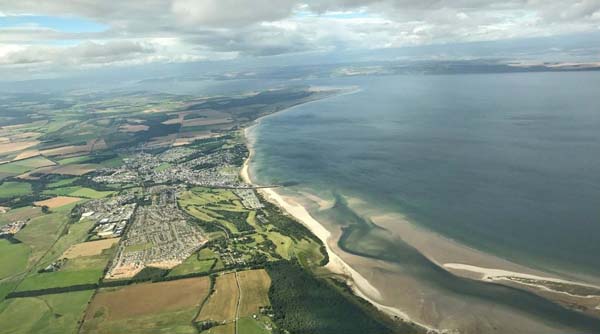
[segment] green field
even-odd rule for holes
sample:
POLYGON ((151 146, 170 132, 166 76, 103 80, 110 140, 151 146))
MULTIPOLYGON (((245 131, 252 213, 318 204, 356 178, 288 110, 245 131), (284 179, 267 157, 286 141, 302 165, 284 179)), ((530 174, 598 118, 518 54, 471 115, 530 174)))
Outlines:
POLYGON ((46 188, 58 188, 70 185, 71 184, 79 178, 73 177, 73 178, 69 178, 49 183, 46 186, 46 188))
POLYGON ((95 270, 63 271, 44 273, 36 273, 25 278, 17 287, 16 291, 23 291, 38 290, 61 287, 66 287, 75 285, 90 284, 98 283, 98 281, 101 277, 103 272, 103 268, 95 270))
POLYGON ((116 157, 107 160, 101 161, 102 162, 98 163, 104 167, 111 168, 115 168, 121 166, 123 163, 123 161, 121 157, 116 157))
POLYGON ((44 191, 43 190, 43 194, 50 195, 58 195, 76 197, 80 197, 93 199, 97 199, 106 197, 115 193, 114 191, 99 191, 89 188, 78 186, 71 186, 67 187, 48 189, 44 191))
POLYGON ((0 284, 0 303, 2 302, 8 293, 12 292, 18 283, 18 281, 14 280, 12 281, 8 281, 1 283, 0 284))
POLYGON ((22 196, 31 194, 32 189, 30 184, 25 182, 3 182, 0 186, 0 198, 9 198, 22 196))
POLYGON ((209 273, 211 269, 217 260, 216 258, 203 259, 199 259, 198 254, 193 254, 184 261, 184 262, 174 268, 169 272, 168 276, 176 276, 189 274, 194 273, 209 273))
POLYGON ((83 163, 90 160, 92 158, 91 157, 87 155, 82 155, 84 156, 79 156, 61 159, 56 161, 58 162, 57 163, 62 165, 78 163, 83 163))
POLYGON ((233 323, 226 323, 228 324, 213 327, 208 330, 201 332, 203 334, 235 334, 235 324, 233 323))
POLYGON ((239 333, 250 334, 269 334, 271 331, 267 330, 263 324, 249 317, 239 319, 237 324, 239 333))
MULTIPOLYGON (((44 267, 58 259, 71 245, 82 242, 86 239, 88 232, 94 225, 92 221, 86 220, 67 225, 68 230, 53 244, 52 248, 48 250, 38 267, 44 267)), ((68 206, 73 206, 73 203, 68 206)))
POLYGON ((92 221, 84 221, 68 225, 68 232, 61 236, 44 255, 34 269, 37 269, 29 274, 17 288, 18 291, 36 290, 74 285, 97 283, 101 277, 115 247, 103 251, 100 255, 81 257, 67 260, 58 272, 40 273, 36 271, 44 268, 48 265, 61 258, 61 256, 71 245, 82 242, 86 239, 88 230, 94 225, 92 221))
POLYGON ((16 174, 21 174, 27 172, 36 168, 53 165, 55 164, 52 161, 40 156, 34 157, 9 163, 0 164, 0 173, 16 174))
POLYGON ((28 246, 22 243, 14 244, 4 239, 0 239, 0 280, 12 276, 25 270, 29 256, 30 250, 28 246))
POLYGON ((27 225, 27 227, 18 232, 15 237, 31 248, 31 254, 29 260, 29 264, 32 264, 41 258, 56 240, 62 231, 61 227, 68 221, 68 215, 64 212, 53 211, 53 213, 40 216, 32 219, 27 225))
POLYGON ((73 292, 47 295, 36 297, 18 298, 5 300, 0 305, 0 316, 1 332, 18 334, 33 333, 58 334, 71 333, 76 333, 79 321, 94 291, 81 291, 79 292, 73 292))

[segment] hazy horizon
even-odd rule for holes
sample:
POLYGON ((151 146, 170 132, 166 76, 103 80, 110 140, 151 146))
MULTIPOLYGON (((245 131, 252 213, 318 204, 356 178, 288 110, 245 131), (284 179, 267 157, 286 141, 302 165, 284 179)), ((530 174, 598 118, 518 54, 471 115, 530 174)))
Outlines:
POLYGON ((150 2, 98 3, 68 0, 39 3, 30 0, 16 1, 0 1, 0 81, 78 77, 86 74, 100 77, 123 71, 138 78, 145 78, 139 72, 161 76, 170 70, 176 72, 199 71, 224 73, 273 66, 291 66, 383 61, 449 61, 487 59, 526 63, 561 62, 596 63, 600 52, 600 2, 593 0, 566 2, 523 1, 515 0, 499 3, 487 0, 448 1, 374 0, 290 0, 271 2, 265 0, 249 2, 232 0, 218 1, 159 0, 150 2))

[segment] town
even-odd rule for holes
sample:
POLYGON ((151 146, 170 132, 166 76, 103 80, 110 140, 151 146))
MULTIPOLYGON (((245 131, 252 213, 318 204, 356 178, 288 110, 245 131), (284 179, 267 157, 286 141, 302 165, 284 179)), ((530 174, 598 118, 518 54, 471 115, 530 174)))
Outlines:
POLYGON ((240 145, 235 146, 201 155, 187 148, 179 147, 171 148, 160 154, 156 155, 144 152, 137 153, 126 159, 123 166, 116 168, 109 168, 98 171, 98 175, 93 177, 93 182, 112 184, 128 183, 143 184, 165 184, 184 183, 197 186, 231 188, 251 188, 253 187, 240 181, 238 174, 238 169, 235 164, 239 162, 240 156, 246 153, 246 148, 240 145))
POLYGON ((147 190, 151 200, 151 204, 138 206, 135 216, 119 246, 117 253, 105 278, 114 279, 131 278, 148 266, 169 269, 174 267, 182 262, 205 243, 207 239, 199 228, 189 223, 186 216, 181 212, 177 205, 176 190, 165 186, 156 186, 147 190))

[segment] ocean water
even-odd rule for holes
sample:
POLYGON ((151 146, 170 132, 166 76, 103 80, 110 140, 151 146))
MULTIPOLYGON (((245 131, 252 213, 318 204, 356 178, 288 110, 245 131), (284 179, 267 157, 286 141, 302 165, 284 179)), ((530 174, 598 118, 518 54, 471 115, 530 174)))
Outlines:
POLYGON ((383 211, 402 213, 415 223, 465 244, 534 268, 600 277, 600 113, 600 72, 538 73, 429 76, 383 76, 322 80, 314 84, 341 86, 358 86, 360 91, 300 106, 264 119, 254 131, 256 157, 251 167, 254 178, 260 183, 294 184, 290 189, 305 190, 339 199, 338 204, 325 215, 345 226, 354 221, 345 231, 339 246, 349 252, 375 258, 381 258, 407 266, 428 284, 455 294, 497 301, 501 304, 569 325, 577 324, 598 330, 599 322, 589 321, 522 292, 451 277, 401 241, 386 239, 344 203, 344 198, 358 198, 383 211))

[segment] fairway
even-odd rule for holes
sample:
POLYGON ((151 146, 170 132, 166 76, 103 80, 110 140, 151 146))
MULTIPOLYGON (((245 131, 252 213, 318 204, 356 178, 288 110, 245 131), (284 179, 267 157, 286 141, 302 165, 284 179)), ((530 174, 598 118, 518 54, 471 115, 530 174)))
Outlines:
POLYGON ((209 320, 216 321, 233 321, 235 318, 239 292, 234 273, 229 273, 217 277, 213 294, 210 297, 208 301, 202 308, 196 321, 205 321, 209 320))
POLYGON ((287 236, 285 236, 280 233, 275 231, 270 231, 272 232, 267 232, 267 237, 272 240, 276 247, 276 252, 281 256, 286 259, 290 259, 291 255, 292 255, 290 251, 293 244, 293 240, 287 236))

